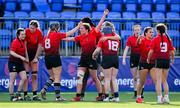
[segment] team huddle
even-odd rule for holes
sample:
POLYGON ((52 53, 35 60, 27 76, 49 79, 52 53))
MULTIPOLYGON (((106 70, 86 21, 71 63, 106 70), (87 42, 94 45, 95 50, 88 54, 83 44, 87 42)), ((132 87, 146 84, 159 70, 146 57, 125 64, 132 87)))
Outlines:
MULTIPOLYGON (((117 81, 116 77, 117 77, 119 66, 119 56, 118 56, 120 45, 120 36, 117 34, 113 23, 105 21, 107 15, 110 12, 106 9, 104 13, 97 26, 95 26, 90 18, 86 17, 81 20, 76 27, 71 30, 64 33, 59 31, 61 25, 57 22, 50 23, 49 29, 47 34, 44 38, 40 29, 38 21, 34 20, 30 21, 29 28, 24 29, 20 28, 17 30, 16 35, 17 37, 13 41, 10 48, 10 54, 9 58, 8 65, 10 76, 9 92, 11 101, 16 101, 20 100, 31 101, 31 100, 36 101, 46 100, 46 92, 50 86, 54 85, 55 97, 55 101, 66 101, 66 99, 61 96, 60 91, 60 82, 61 78, 62 66, 59 49, 62 40, 67 41, 73 41, 80 45, 81 49, 81 55, 80 60, 78 64, 77 75, 77 87, 76 96, 71 99, 71 101, 84 101, 85 90, 88 78, 91 76, 96 86, 98 93, 95 101, 99 101, 110 102, 108 101, 118 102, 120 101, 119 97, 119 93, 117 81), (46 82, 41 90, 41 98, 38 97, 37 93, 37 89, 38 81, 37 83, 38 65, 38 56, 44 51, 45 60, 45 64, 50 76, 46 82), (28 78, 31 71, 32 87, 33 97, 31 98, 28 94, 28 78), (21 79, 19 83, 17 92, 18 93, 14 94, 14 82, 18 73, 21 79), (79 31, 79 35, 74 37, 69 37, 78 31, 79 31), (24 97, 23 99, 20 92, 24 92, 24 97), (100 72, 99 77, 97 74, 97 70, 101 71, 100 72)), ((161 23, 156 25, 157 36, 153 37, 153 27, 148 27, 144 28, 144 32, 141 36, 141 25, 133 25, 133 35, 128 37, 126 45, 123 56, 122 64, 126 66, 126 58, 129 48, 131 49, 130 60, 130 64, 131 72, 133 77, 134 89, 134 97, 137 103, 142 103, 144 98, 143 94, 143 90, 145 85, 147 74, 150 73, 152 79, 156 87, 157 97, 157 103, 169 103, 169 91, 167 81, 167 77, 170 65, 170 62, 174 63, 174 55, 175 49, 172 44, 171 40, 167 33, 167 27, 161 23), (164 90, 164 96, 162 96, 162 90, 161 85, 163 84, 164 90)))

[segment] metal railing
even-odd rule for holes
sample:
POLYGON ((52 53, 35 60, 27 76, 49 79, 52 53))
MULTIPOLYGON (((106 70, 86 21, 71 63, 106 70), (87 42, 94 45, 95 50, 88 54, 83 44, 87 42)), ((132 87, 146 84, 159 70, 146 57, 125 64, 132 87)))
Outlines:
MULTIPOLYGON (((128 37, 128 36, 132 34, 132 26, 135 24, 141 24, 142 26, 142 30, 147 26, 155 27, 156 24, 160 22, 164 23, 166 24, 168 28, 168 32, 172 40, 174 45, 176 48, 176 55, 180 55, 180 18, 178 19, 163 19, 159 18, 157 19, 153 19, 149 18, 151 19, 105 19, 114 23, 116 28, 117 33, 121 36, 121 46, 119 55, 122 56, 126 41, 128 37)), ((16 29, 20 27, 24 28, 28 27, 28 22, 33 19, 29 18, 23 18, 19 19, 15 18, 0 18, 0 43, 1 47, 2 55, 8 55, 9 53, 9 47, 12 40, 16 37, 15 35, 16 29)), ((40 19, 35 19, 38 20, 40 23, 40 28, 41 28, 44 35, 46 35, 50 23, 54 21, 56 21, 60 22, 60 30, 61 32, 65 32, 75 27, 80 20, 81 19, 57 19, 51 18, 47 19, 39 18, 40 19)), ((61 44, 60 52, 62 56, 76 56, 80 55, 80 51, 81 53, 79 46, 74 42, 68 42, 62 41, 61 44)), ((96 26, 100 19, 92 19, 96 26)), ((76 36, 79 34, 77 33, 76 32, 74 36, 76 36)))

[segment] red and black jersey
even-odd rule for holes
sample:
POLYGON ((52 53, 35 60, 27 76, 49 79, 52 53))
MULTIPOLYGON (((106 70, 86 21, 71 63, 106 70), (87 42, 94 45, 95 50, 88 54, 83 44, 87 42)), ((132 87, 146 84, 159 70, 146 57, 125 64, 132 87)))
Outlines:
MULTIPOLYGON (((140 46, 140 62, 146 63, 147 62, 147 58, 150 48, 151 42, 152 40, 146 38, 142 38, 141 42, 139 46, 140 46)), ((154 63, 155 60, 154 53, 150 61, 150 63, 154 63)))
MULTIPOLYGON (((98 44, 98 42, 102 36, 101 32, 100 31, 94 35, 96 35, 96 41, 97 43, 95 44, 98 44)), ((93 32, 95 29, 95 27, 91 27, 92 29, 93 32)))
MULTIPOLYGON (((24 57, 25 57, 25 51, 26 53, 25 46, 25 41, 20 40, 16 38, 16 40, 15 38, 11 44, 10 49, 10 51, 14 51, 15 53, 24 57)), ((9 61, 18 62, 22 62, 22 60, 11 55, 9 57, 9 61)))
POLYGON ((97 39, 98 33, 94 30, 96 29, 92 29, 87 35, 80 35, 75 37, 75 41, 79 43, 80 43, 81 48, 82 52, 81 55, 84 56, 91 56, 95 49, 96 49, 97 39))
POLYGON ((66 33, 56 32, 57 31, 52 31, 50 32, 49 32, 48 36, 45 37, 43 42, 43 46, 45 50, 45 55, 59 55, 59 50, 61 42, 62 39, 65 38, 66 38, 66 33))
POLYGON ((163 35, 161 39, 161 37, 162 36, 158 35, 152 40, 150 49, 152 49, 153 50, 156 57, 156 59, 168 59, 166 60, 170 59, 170 51, 173 50, 174 50, 174 48, 172 44, 172 41, 170 40, 168 40, 167 36, 163 35), (162 41, 163 39, 163 43, 162 41))
POLYGON ((126 47, 127 46, 131 48, 131 54, 140 54, 140 49, 138 44, 137 46, 137 41, 138 37, 135 37, 134 35, 129 37, 128 38, 126 43, 126 47))
MULTIPOLYGON (((120 41, 116 40, 108 40, 104 41, 99 41, 97 47, 100 47, 102 50, 102 55, 105 56, 118 55, 118 50, 120 46, 120 41)), ((105 35, 108 36, 112 36, 112 34, 108 34, 110 35, 105 35)))
POLYGON ((43 40, 42 30, 41 32, 41 30, 37 28, 35 32, 33 33, 31 32, 29 28, 28 27, 25 31, 26 35, 27 47, 27 51, 31 53, 36 53, 38 46, 38 44, 41 44, 43 40))

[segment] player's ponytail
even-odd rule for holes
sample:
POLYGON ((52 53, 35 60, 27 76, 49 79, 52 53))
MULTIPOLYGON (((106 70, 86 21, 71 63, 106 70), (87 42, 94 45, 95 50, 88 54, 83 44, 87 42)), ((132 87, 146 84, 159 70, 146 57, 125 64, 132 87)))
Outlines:
POLYGON ((161 23, 156 25, 156 30, 159 31, 161 38, 161 43, 162 41, 161 47, 163 44, 163 34, 166 33, 166 26, 163 24, 161 23))

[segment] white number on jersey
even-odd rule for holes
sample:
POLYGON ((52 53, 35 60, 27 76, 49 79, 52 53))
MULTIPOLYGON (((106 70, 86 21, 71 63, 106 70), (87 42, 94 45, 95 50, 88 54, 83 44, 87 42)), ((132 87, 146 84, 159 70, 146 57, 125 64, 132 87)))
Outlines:
POLYGON ((116 41, 108 40, 108 46, 109 50, 116 51, 118 50, 119 43, 116 41))
POLYGON ((160 44, 161 52, 167 52, 167 43, 165 42, 161 43, 160 44))
POLYGON ((50 43, 50 39, 46 38, 48 39, 45 39, 45 48, 48 49, 51 47, 50 43))

